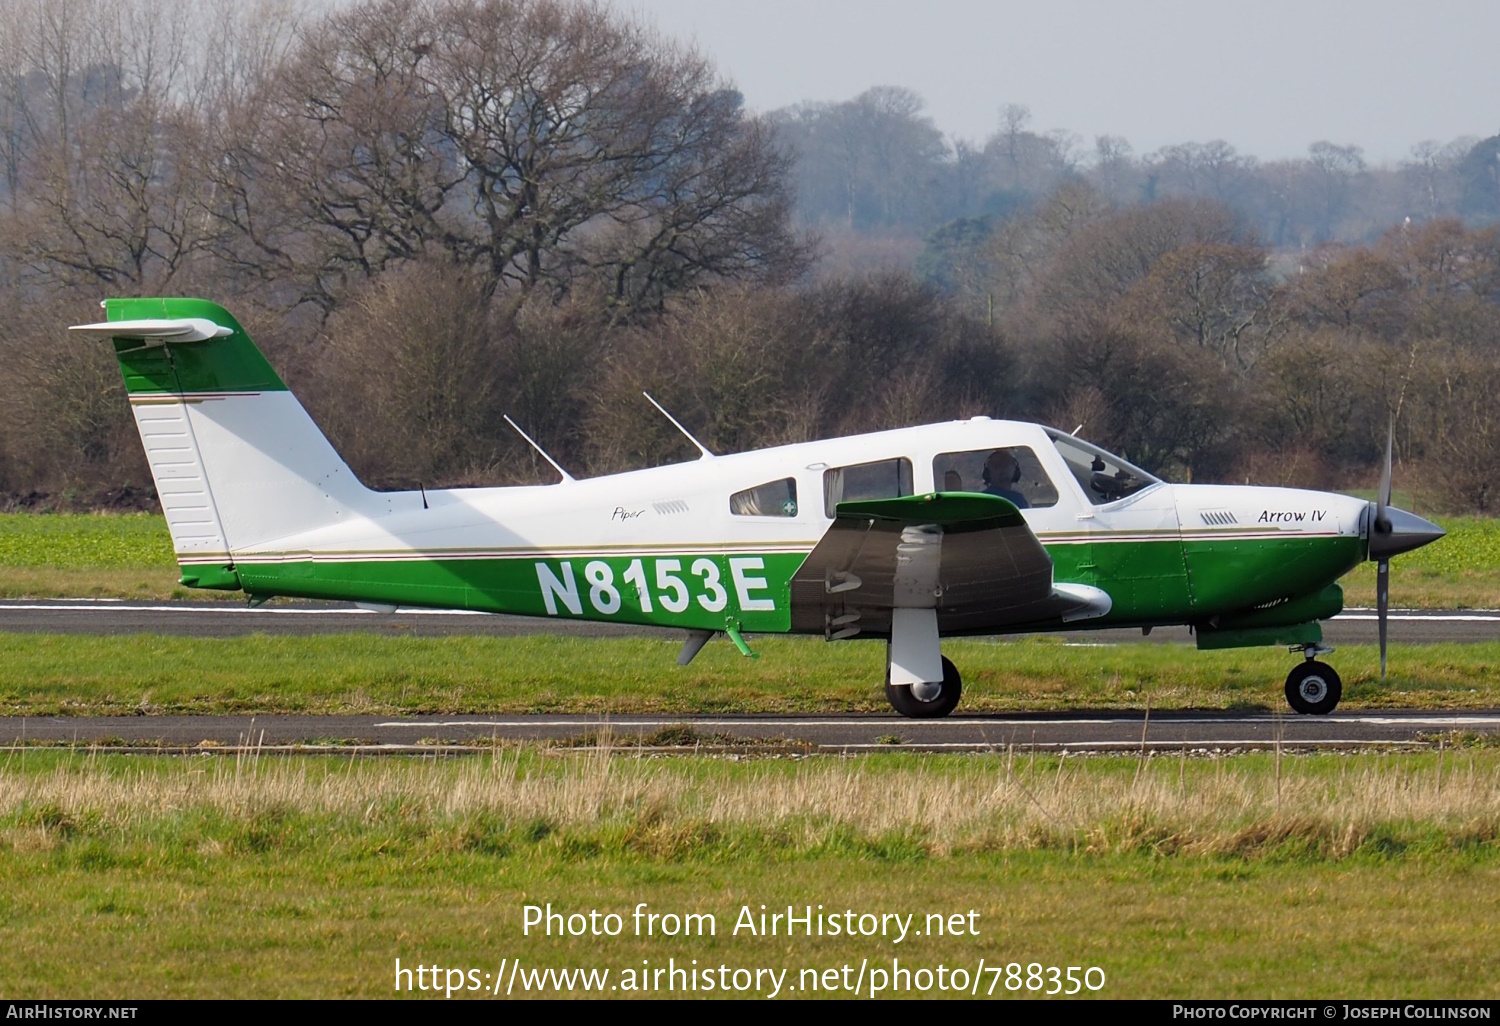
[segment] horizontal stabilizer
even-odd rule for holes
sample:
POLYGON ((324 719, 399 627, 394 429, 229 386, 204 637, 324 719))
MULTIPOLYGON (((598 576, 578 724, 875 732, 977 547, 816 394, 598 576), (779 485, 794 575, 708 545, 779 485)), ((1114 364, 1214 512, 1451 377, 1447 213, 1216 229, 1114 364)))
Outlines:
POLYGON ((181 319, 155 319, 125 320, 70 326, 69 331, 97 337, 141 339, 147 343, 194 342, 233 335, 233 328, 220 325, 206 318, 185 318, 181 319))

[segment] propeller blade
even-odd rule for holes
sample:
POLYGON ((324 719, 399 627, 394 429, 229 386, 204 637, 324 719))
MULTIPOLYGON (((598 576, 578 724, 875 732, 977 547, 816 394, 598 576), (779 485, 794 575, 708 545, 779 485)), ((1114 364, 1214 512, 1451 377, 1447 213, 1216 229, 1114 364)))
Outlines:
POLYGON ((1388 559, 1381 559, 1377 565, 1377 606, 1381 680, 1386 679, 1388 613, 1389 609, 1389 584, 1390 564, 1388 559))
POLYGON ((1377 505, 1375 523, 1376 528, 1383 533, 1389 533, 1391 526, 1387 510, 1391 503, 1394 424, 1394 416, 1389 420, 1387 447, 1385 453, 1381 479, 1377 496, 1377 505))

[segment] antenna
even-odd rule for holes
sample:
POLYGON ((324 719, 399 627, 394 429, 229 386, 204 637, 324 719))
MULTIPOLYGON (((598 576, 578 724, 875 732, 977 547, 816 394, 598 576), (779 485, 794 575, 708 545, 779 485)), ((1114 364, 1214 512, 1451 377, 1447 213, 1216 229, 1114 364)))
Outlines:
POLYGON ((660 412, 672 423, 674 427, 690 441, 701 453, 701 459, 712 459, 716 455, 684 428, 682 424, 648 393, 643 391, 642 395, 660 412))
POLYGON ((1070 437, 1075 437, 1079 434, 1077 433, 1085 426, 1081 421, 1070 434, 1070 437))
POLYGON ((503 419, 515 430, 559 473, 565 482, 572 482, 577 480, 571 475, 559 464, 507 414, 503 414, 503 419))

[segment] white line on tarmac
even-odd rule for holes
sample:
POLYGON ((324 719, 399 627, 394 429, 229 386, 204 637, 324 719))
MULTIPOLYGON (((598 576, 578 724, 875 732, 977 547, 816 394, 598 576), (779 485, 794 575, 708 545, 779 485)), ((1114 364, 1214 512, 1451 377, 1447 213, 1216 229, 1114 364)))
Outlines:
MULTIPOLYGON (((300 754, 477 754, 483 750, 469 745, 384 743, 351 745, 342 744, 291 743, 287 744, 229 744, 208 746, 180 744, 124 746, 111 749, 120 754, 152 754, 158 752, 190 752, 203 755, 268 754, 273 753, 300 754)), ((889 751, 978 749, 998 747, 988 743, 944 743, 904 742, 899 745, 877 743, 817 744, 820 750, 872 750, 889 751)), ((1140 741, 1054 742, 1026 742, 1026 747, 1089 750, 1104 748, 1139 748, 1140 741)), ((1222 751, 1226 745, 1258 749, 1272 747, 1276 742, 1261 739, 1246 740, 1216 740, 1188 742, 1189 752, 1222 751)), ((1298 740, 1282 739, 1281 746, 1303 745, 1392 746, 1412 743, 1408 741, 1348 739, 1298 740)), ((736 747, 732 744, 708 746, 659 746, 652 751, 691 751, 697 748, 736 747)), ((1148 741, 1145 746, 1176 751, 1184 747, 1181 741, 1148 741)), ((35 746, 0 745, 0 753, 39 751, 35 746)))
MULTIPOLYGON (((1500 622, 1500 614, 1435 614, 1424 613, 1412 615, 1391 614, 1387 619, 1394 620, 1417 621, 1456 621, 1479 622, 1500 622)), ((1343 613, 1333 619, 1341 620, 1378 621, 1378 614, 1355 614, 1343 613)))
MULTIPOLYGON (((96 612, 152 612, 175 613, 316 615, 440 615, 479 616, 495 615, 481 610, 398 607, 393 613, 361 608, 318 608, 265 606, 252 609, 242 606, 172 605, 133 605, 110 600, 81 599, 58 603, 0 603, 0 610, 96 612)), ((1479 610, 1452 614, 1421 611, 1391 612, 1388 619, 1399 621, 1433 621, 1500 622, 1500 611, 1479 610)), ((1333 619, 1340 620, 1375 620, 1379 617, 1372 611, 1351 608, 1333 619)))
MULTIPOLYGON (((410 722, 399 721, 376 723, 371 728, 407 728, 416 729, 474 727, 509 728, 539 727, 612 728, 640 728, 675 726, 686 724, 697 727, 730 727, 791 728, 910 725, 913 721, 902 718, 885 718, 835 719, 799 721, 781 720, 706 720, 686 716, 659 720, 552 720, 542 719, 507 721, 473 720, 410 722)), ((984 720, 981 726, 1032 725, 1107 725, 1118 722, 1134 727, 1132 720, 1007 721, 984 720)), ((959 721, 942 721, 948 726, 960 725, 959 721)), ((924 726, 937 725, 938 721, 927 721, 924 726)))
MULTIPOLYGON (((1214 739, 1183 742, 1179 740, 1149 740, 1144 744, 1150 748, 1167 748, 1175 752, 1185 746, 1191 751, 1222 748, 1226 746, 1271 747, 1278 743, 1273 740, 1261 739, 1214 739)), ((876 743, 821 744, 822 748, 899 750, 904 749, 946 749, 988 747, 982 743, 964 742, 904 742, 899 745, 876 743)), ((1142 744, 1138 739, 1113 741, 1026 741, 1024 747, 1079 749, 1112 748, 1140 748, 1142 744)), ((1397 740, 1342 739, 1284 739, 1279 743, 1284 747, 1342 745, 1361 746, 1409 744, 1413 742, 1397 740)))
MULTIPOLYGON (((542 727, 588 727, 638 728, 674 726, 684 724, 701 727, 727 727, 788 728, 881 726, 895 724, 914 726, 913 721, 900 718, 873 718, 801 720, 712 720, 685 716, 674 718, 626 720, 586 720, 537 718, 525 720, 504 720, 392 721, 374 723, 371 728, 397 728, 420 729, 474 727, 507 728, 542 727)), ((1213 717, 1158 720, 1156 726, 1164 731, 1174 726, 1236 724, 1274 725, 1278 723, 1314 723, 1364 724, 1382 726, 1500 726, 1500 715, 1459 715, 1406 717, 1341 715, 1332 721, 1271 716, 1249 717, 1213 717)), ((983 720, 962 718, 922 721, 920 727, 962 729, 1121 725, 1133 727, 1140 721, 1130 718, 1107 719, 983 720)))

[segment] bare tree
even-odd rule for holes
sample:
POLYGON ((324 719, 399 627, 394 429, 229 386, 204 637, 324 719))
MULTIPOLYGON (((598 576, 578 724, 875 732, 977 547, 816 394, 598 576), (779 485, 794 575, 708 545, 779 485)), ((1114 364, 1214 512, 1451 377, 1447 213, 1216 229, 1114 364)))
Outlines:
POLYGON ((880 85, 840 104, 804 104, 775 115, 782 133, 798 153, 799 197, 803 211, 812 221, 837 224, 845 231, 923 231, 931 224, 940 205, 935 194, 944 179, 949 150, 940 132, 923 112, 924 101, 909 89, 880 85))
MULTIPOLYGON (((707 61, 592 3, 555 0, 367 0, 313 26, 273 83, 271 113, 259 152, 244 155, 267 204, 289 206, 293 220, 263 243, 308 273, 308 297, 329 307, 348 282, 433 250, 481 273, 488 292, 567 294, 584 277, 596 280, 614 305, 626 312, 659 304, 666 295, 716 277, 759 280, 800 269, 806 251, 788 229, 787 161, 766 126, 745 113, 740 96, 720 81, 707 61)), ((253 196, 236 216, 244 223, 255 217, 253 196)))
POLYGON ((1461 195, 1456 171, 1458 166, 1478 140, 1472 137, 1462 137, 1445 144, 1432 140, 1425 140, 1411 146, 1410 159, 1402 164, 1402 169, 1417 194, 1422 217, 1435 218, 1455 208, 1461 195))
POLYGON ((1147 276, 1130 288, 1122 304, 1121 316, 1150 334, 1171 339, 1190 351, 1211 354, 1227 367, 1243 373, 1254 363, 1280 317, 1271 304, 1274 288, 1266 267, 1266 253, 1259 245, 1216 243, 1190 243, 1158 257, 1147 276))
POLYGON ((1123 137, 1111 135, 1096 136, 1092 174, 1102 193, 1114 201, 1135 199, 1139 188, 1131 144, 1123 137))
POLYGON ((1309 164, 1313 173, 1318 199, 1318 237, 1320 241, 1333 238, 1341 220, 1348 211, 1355 179, 1365 173, 1366 167, 1361 148, 1353 145, 1342 146, 1326 141, 1320 141, 1309 145, 1309 164))
POLYGON ((24 138, 10 148, 22 154, 13 173, 24 179, 13 201, 13 246, 36 276, 46 282, 96 282, 117 291, 160 290, 180 272, 199 248, 198 191, 203 180, 189 170, 196 164, 199 115, 190 79, 194 72, 187 38, 194 22, 186 4, 172 0, 142 0, 118 4, 93 3, 88 0, 35 0, 16 49, 27 70, 20 88, 10 90, 19 101, 24 138))

